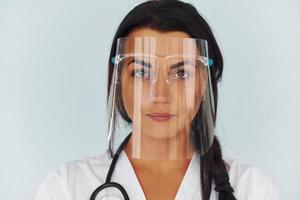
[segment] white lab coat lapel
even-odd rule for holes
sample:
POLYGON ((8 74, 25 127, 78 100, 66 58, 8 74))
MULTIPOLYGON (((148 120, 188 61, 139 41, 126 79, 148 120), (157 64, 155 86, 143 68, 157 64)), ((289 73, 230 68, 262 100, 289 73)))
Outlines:
POLYGON ((194 153, 194 154, 188 167, 181 184, 175 198, 175 200, 179 200, 194 199, 200 200, 202 199, 200 193, 200 162, 198 153, 194 153))
POLYGON ((137 178, 133 168, 125 152, 126 151, 122 151, 119 157, 114 171, 112 177, 112 181, 116 182, 122 185, 128 194, 130 199, 131 200, 146 200, 142 189, 137 178))
MULTIPOLYGON (((182 182, 176 195, 175 200, 187 200, 185 199, 194 200, 202 200, 201 187, 200 166, 200 154, 196 152, 193 156, 182 182)), ((216 200, 218 199, 218 195, 215 190, 214 191, 215 185, 213 181, 212 183, 212 189, 211 194, 209 199, 212 200, 216 200)))

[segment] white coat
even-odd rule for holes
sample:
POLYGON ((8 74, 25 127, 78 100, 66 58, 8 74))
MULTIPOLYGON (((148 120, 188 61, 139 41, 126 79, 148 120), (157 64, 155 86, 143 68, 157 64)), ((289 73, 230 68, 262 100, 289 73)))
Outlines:
MULTIPOLYGON (((107 153, 95 157, 91 157, 76 161, 69 162, 60 166, 58 169, 52 171, 43 181, 36 196, 36 200, 89 200, 92 193, 98 186, 104 183, 111 161, 107 153)), ((233 159, 223 158, 230 165, 229 172, 230 182, 234 190, 234 194, 237 200, 279 200, 279 197, 274 187, 268 179, 254 166, 243 164, 233 159)), ((115 169, 112 176, 112 181, 119 183, 125 188, 131 200, 146 200, 145 196, 136 176, 132 166, 125 152, 123 150, 119 158, 115 169)), ((174 200, 201 200, 200 181, 200 171, 199 154, 195 153, 190 163, 174 200)), ((214 189, 214 182, 213 184, 210 200, 218 200, 218 193, 214 189)))

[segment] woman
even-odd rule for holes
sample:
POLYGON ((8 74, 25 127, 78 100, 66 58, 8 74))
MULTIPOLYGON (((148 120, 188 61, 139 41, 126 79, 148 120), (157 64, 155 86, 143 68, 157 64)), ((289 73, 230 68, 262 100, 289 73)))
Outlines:
POLYGON ((214 129, 216 118, 218 89, 217 84, 221 79, 223 67, 222 55, 209 26, 192 5, 174 0, 163 0, 159 1, 149 1, 139 5, 129 12, 120 25, 114 37, 109 60, 108 89, 109 133, 109 154, 104 154, 100 156, 67 163, 51 173, 44 181, 37 195, 37 200, 128 199, 165 199, 178 199, 229 200, 236 199, 275 200, 279 198, 273 186, 255 167, 242 164, 235 160, 229 159, 223 159, 219 142, 214 134, 214 129), (122 128, 118 130, 123 121, 132 129, 116 152, 114 142, 122 128))

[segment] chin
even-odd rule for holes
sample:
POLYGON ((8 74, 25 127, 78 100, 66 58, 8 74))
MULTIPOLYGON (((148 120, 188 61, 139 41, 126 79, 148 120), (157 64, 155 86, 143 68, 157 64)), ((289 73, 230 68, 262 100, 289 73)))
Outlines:
POLYGON ((149 138, 156 139, 170 139, 176 136, 182 132, 177 129, 166 127, 161 126, 153 124, 154 125, 148 126, 146 126, 151 128, 147 128, 143 129, 148 131, 143 132, 142 130, 142 136, 151 137, 149 138))

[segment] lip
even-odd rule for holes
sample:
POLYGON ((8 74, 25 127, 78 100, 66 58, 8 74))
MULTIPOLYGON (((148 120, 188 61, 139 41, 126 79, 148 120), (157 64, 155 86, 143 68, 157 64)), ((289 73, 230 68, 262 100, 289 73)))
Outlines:
POLYGON ((166 113, 150 113, 152 114, 147 114, 147 116, 148 116, 152 119, 159 122, 163 122, 168 121, 175 116, 174 114, 166 113))

